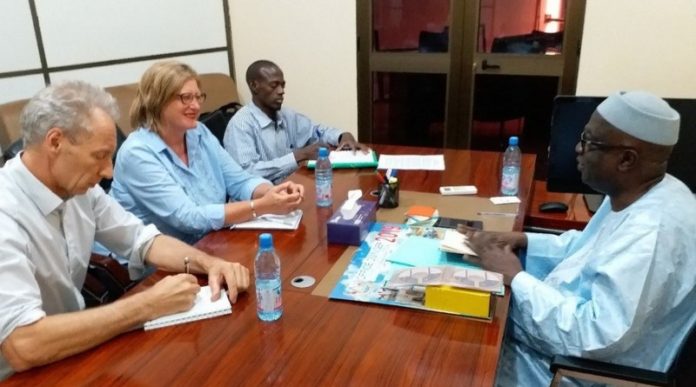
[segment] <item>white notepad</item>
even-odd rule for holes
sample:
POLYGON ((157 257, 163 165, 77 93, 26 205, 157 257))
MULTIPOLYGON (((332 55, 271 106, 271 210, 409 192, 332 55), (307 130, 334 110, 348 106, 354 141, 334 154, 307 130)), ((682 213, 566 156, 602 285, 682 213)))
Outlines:
POLYGON ((186 323, 199 320, 230 314, 232 313, 232 307, 225 291, 221 289, 221 297, 216 301, 211 301, 211 290, 209 286, 203 286, 200 290, 196 297, 194 305, 190 310, 165 316, 149 321, 144 324, 144 330, 149 330, 186 323))
POLYGON ((445 163, 443 154, 435 155, 387 155, 383 154, 379 157, 377 169, 384 169, 409 170, 445 170, 445 163))
POLYGON ((303 214, 302 210, 298 209, 285 215, 267 214, 259 216, 255 219, 245 222, 233 225, 229 228, 236 229, 268 229, 291 230, 296 230, 299 226, 303 214))

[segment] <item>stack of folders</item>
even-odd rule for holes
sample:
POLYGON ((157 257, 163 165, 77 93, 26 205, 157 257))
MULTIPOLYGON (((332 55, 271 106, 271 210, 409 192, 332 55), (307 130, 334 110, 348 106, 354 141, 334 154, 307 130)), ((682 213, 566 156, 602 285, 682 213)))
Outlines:
POLYGON ((417 267, 395 270, 386 285, 387 289, 407 289, 411 293, 422 294, 421 298, 425 309, 450 313, 489 320, 492 318, 493 304, 493 295, 504 295, 503 275, 497 273, 469 267, 447 266, 429 266, 427 267, 417 267))
POLYGON ((200 290, 196 297, 193 307, 189 310, 185 312, 177 313, 165 316, 149 321, 144 324, 144 330, 149 330, 201 320, 233 313, 232 312, 232 307, 225 291, 221 289, 221 297, 216 301, 211 301, 212 292, 209 286, 203 286, 200 290))
POLYGON ((267 229, 290 230, 296 230, 299 226, 303 214, 302 210, 298 209, 285 215, 265 214, 249 221, 230 226, 234 229, 267 229))

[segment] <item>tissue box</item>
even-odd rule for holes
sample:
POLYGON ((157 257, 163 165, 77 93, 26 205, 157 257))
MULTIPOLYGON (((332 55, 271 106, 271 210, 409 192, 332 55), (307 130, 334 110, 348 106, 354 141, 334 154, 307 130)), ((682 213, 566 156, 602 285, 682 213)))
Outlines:
POLYGON ((469 316, 484 318, 490 318, 492 298, 491 293, 479 291, 464 289, 448 286, 427 286, 425 292, 425 307, 429 309, 439 310, 469 316))
POLYGON ((355 215, 349 219, 345 219, 342 215, 340 208, 331 216, 327 223, 327 239, 329 243, 346 244, 359 246, 368 233, 371 224, 375 222, 376 216, 377 202, 364 200, 359 200, 355 203, 360 207, 355 215))

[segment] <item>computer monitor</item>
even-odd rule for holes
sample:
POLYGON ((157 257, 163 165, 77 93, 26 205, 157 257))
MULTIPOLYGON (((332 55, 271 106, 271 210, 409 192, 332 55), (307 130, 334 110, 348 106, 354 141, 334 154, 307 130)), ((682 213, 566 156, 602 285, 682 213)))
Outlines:
MULTIPOLYGON (((557 96, 554 100, 554 104, 551 122, 549 154, 549 166, 547 178, 547 190, 551 192, 582 193, 597 193, 582 182, 577 166, 575 147, 586 124, 599 103, 607 97, 569 96, 557 96)), ((693 167, 696 150, 696 99, 679 99, 669 98, 665 99, 681 116, 679 140, 673 151, 668 164, 668 172, 681 180, 690 188, 692 192, 696 192, 696 168, 693 167)))

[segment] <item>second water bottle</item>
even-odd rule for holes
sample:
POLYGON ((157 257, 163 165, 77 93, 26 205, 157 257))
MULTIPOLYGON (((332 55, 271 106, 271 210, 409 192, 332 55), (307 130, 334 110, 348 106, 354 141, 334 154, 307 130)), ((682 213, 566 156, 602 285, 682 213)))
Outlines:
POLYGON ((503 164, 501 174, 501 194, 507 196, 514 196, 518 193, 521 163, 521 151, 518 145, 519 140, 517 136, 511 136, 509 139, 509 144, 503 155, 503 164))
POLYGON ((332 166, 329 157, 328 149, 324 147, 319 147, 318 156, 315 167, 316 202, 318 207, 328 207, 332 205, 332 166))

